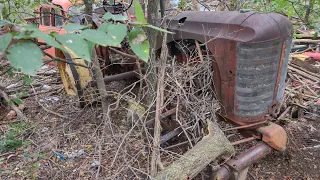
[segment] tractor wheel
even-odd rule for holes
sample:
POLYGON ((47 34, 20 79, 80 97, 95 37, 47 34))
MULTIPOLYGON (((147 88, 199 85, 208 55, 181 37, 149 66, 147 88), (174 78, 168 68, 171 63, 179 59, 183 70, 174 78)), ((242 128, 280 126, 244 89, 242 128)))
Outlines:
MULTIPOLYGON (((76 65, 63 62, 59 62, 57 63, 59 71, 65 90, 69 96, 70 95, 77 96, 78 102, 79 107, 83 108, 86 104, 83 91, 89 81, 91 81, 92 77, 89 69, 79 66, 76 65)), ((87 66, 88 65, 85 60, 84 60, 80 58, 72 52, 72 51, 65 47, 67 49, 68 53, 64 53, 65 58, 67 62, 71 62, 87 66)))

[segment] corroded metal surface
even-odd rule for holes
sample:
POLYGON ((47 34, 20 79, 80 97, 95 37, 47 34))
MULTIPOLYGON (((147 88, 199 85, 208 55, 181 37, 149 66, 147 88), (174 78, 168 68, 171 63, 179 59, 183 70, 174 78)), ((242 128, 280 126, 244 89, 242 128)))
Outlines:
POLYGON ((272 148, 266 144, 262 142, 261 142, 249 149, 243 153, 227 161, 224 166, 221 167, 216 173, 214 179, 217 180, 226 180, 245 169, 255 162, 262 158, 266 155, 270 153, 272 150, 272 148))
MULTIPOLYGON (((177 16, 167 18, 168 29, 176 33, 173 35, 168 35, 168 43, 172 52, 179 58, 183 53, 175 53, 181 50, 175 46, 176 42, 195 40, 199 41, 208 50, 213 61, 214 85, 216 93, 222 104, 222 113, 224 117, 235 122, 240 125, 246 125, 252 123, 266 120, 266 116, 273 113, 276 108, 279 104, 283 95, 284 85, 288 61, 288 51, 290 47, 292 36, 292 24, 287 18, 279 14, 273 13, 262 13, 248 12, 244 13, 236 12, 183 12, 177 16)), ((158 37, 160 48, 162 36, 158 37)))
POLYGON ((241 117, 252 117, 268 113, 269 107, 273 104, 274 92, 278 73, 278 69, 281 51, 282 42, 278 40, 276 41, 272 41, 265 43, 251 44, 241 43, 237 44, 236 58, 237 60, 235 96, 235 100, 234 113, 241 117))
POLYGON ((262 141, 263 141, 273 148, 279 151, 283 151, 286 149, 288 140, 287 134, 285 130, 280 126, 274 123, 270 122, 269 121, 269 125, 260 127, 256 129, 256 131, 262 134, 262 141))

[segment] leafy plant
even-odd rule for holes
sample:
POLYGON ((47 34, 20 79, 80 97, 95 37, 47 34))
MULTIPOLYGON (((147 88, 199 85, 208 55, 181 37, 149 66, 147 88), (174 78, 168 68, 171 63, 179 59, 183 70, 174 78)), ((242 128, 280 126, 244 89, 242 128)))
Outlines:
MULTIPOLYGON (((142 28, 143 27, 151 28, 169 33, 172 33, 162 29, 148 24, 144 16, 141 6, 137 0, 134 1, 136 16, 139 22, 131 23, 127 23, 127 16, 118 15, 114 15, 110 13, 106 13, 101 20, 103 22, 98 29, 87 29, 91 26, 85 26, 77 24, 68 24, 62 27, 69 33, 61 35, 54 32, 49 34, 42 32, 34 25, 23 25, 20 33, 10 33, 0 38, 6 43, 1 44, 0 49, 0 54, 6 55, 12 67, 28 75, 35 75, 37 70, 42 66, 42 59, 45 54, 43 52, 36 44, 30 41, 34 39, 42 39, 49 47, 54 47, 63 51, 70 50, 74 52, 78 56, 91 63, 91 56, 92 48, 96 45, 117 47, 121 47, 121 43, 128 35, 128 40, 132 50, 139 58, 146 62, 148 61, 149 55, 149 43, 146 37, 146 34, 142 28), (12 39, 19 41, 11 45, 9 45, 12 39), (133 27, 128 34, 128 26, 133 26, 133 27)), ((8 23, 14 25, 13 23, 6 21, 0 21, 3 24, 8 23)))
POLYGON ((11 151, 9 150, 14 150, 29 143, 29 141, 24 140, 21 136, 22 134, 31 128, 32 128, 30 124, 26 122, 21 122, 17 123, 9 124, 9 129, 7 133, 3 135, 0 139, 0 152, 11 151))

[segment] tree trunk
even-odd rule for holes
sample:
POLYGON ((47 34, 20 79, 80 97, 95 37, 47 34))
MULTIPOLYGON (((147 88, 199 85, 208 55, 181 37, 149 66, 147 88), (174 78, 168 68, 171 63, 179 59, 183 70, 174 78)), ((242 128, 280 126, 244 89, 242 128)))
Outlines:
POLYGON ((234 148, 225 136, 219 127, 212 121, 208 120, 208 129, 209 133, 199 142, 191 149, 188 151, 181 157, 163 170, 163 171, 159 172, 155 178, 157 180, 167 179, 170 180, 184 180, 193 178, 200 172, 211 162, 220 156, 224 156, 224 158, 231 156, 234 152, 234 148))
MULTIPOLYGON (((154 100, 156 95, 157 79, 156 60, 155 45, 156 41, 157 31, 151 28, 147 29, 148 40, 150 44, 150 53, 147 71, 146 72, 147 77, 146 75, 147 80, 146 81, 147 85, 146 104, 150 106, 150 111, 152 112, 154 111, 154 107, 152 108, 154 100)), ((156 25, 157 19, 159 18, 159 14, 158 9, 160 1, 158 0, 148 0, 147 10, 148 14, 148 23, 154 25, 156 25)), ((155 117, 151 115, 153 114, 148 114, 150 115, 149 119, 153 119, 155 117)))
POLYGON ((92 24, 92 10, 93 12, 92 7, 93 2, 94 4, 94 0, 84 0, 85 9, 85 13, 90 16, 85 17, 87 18, 86 19, 88 22, 88 24, 92 24))
MULTIPOLYGON (((155 97, 156 98, 157 79, 156 58, 155 47, 157 32, 156 30, 149 28, 147 30, 148 39, 150 44, 150 54, 147 71, 146 74, 147 74, 146 78, 148 79, 146 81, 147 85, 146 104, 150 107, 148 112, 153 112, 155 111, 154 104, 153 105, 155 97)), ((158 17, 159 19, 159 14, 158 10, 160 5, 160 1, 158 0, 148 0, 147 8, 148 16, 148 23, 156 26, 157 22, 158 17)), ((159 151, 158 147, 153 147, 157 144, 157 137, 153 137, 155 138, 153 144, 151 162, 151 167, 150 165, 152 177, 154 175, 155 175, 157 169, 156 168, 156 162, 159 157, 159 151)), ((154 119, 155 117, 154 113, 149 113, 148 115, 148 119, 154 119)), ((155 129, 155 134, 159 134, 157 132, 161 129, 155 129)), ((156 123, 156 128, 162 128, 157 126, 160 125, 156 123)))
POLYGON ((310 14, 310 13, 313 8, 315 0, 310 0, 309 3, 309 4, 306 11, 305 18, 305 23, 309 24, 308 23, 309 18, 310 14))

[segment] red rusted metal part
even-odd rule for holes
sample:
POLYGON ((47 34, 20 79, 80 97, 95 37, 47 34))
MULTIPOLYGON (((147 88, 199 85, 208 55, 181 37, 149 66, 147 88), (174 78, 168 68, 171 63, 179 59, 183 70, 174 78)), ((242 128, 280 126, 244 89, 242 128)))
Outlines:
POLYGON ((318 52, 306 52, 303 54, 311 57, 319 61, 320 61, 320 53, 318 52))
POLYGON ((229 160, 225 163, 225 166, 223 166, 216 172, 215 177, 214 179, 219 180, 225 180, 230 178, 234 173, 235 172, 240 172, 251 165, 252 164, 271 152, 272 148, 268 145, 265 143, 261 142, 249 149, 243 153, 229 160))
POLYGON ((273 115, 276 113, 275 111, 280 108, 277 107, 281 104, 277 103, 277 99, 275 98, 277 95, 279 86, 278 85, 280 82, 281 76, 281 72, 280 74, 283 64, 284 58, 286 46, 286 42, 284 41, 282 45, 282 50, 280 59, 280 63, 279 64, 277 77, 276 81, 276 85, 274 89, 274 96, 272 104, 269 108, 269 113, 273 115))
MULTIPOLYGON (((222 115, 240 125, 247 125, 254 122, 265 121, 268 115, 274 111, 275 105, 279 104, 283 93, 284 86, 279 87, 279 84, 283 84, 286 74, 286 70, 288 61, 283 58, 287 58, 286 53, 290 45, 292 37, 292 23, 285 17, 275 13, 263 14, 252 12, 243 13, 237 12, 183 12, 175 17, 167 19, 168 25, 168 29, 176 33, 173 35, 168 35, 168 42, 171 52, 175 52, 174 44, 178 41, 187 40, 196 40, 205 45, 210 52, 213 61, 214 77, 214 86, 216 93, 222 104, 222 115), (187 19, 182 23, 178 22, 185 17, 187 19)), ((160 49, 162 37, 159 35, 157 47, 160 49)))
POLYGON ((262 141, 263 141, 273 148, 279 151, 283 151, 286 149, 288 140, 287 134, 285 130, 280 126, 274 123, 270 122, 269 121, 269 125, 260 127, 261 128, 257 128, 256 131, 262 134, 262 141))

